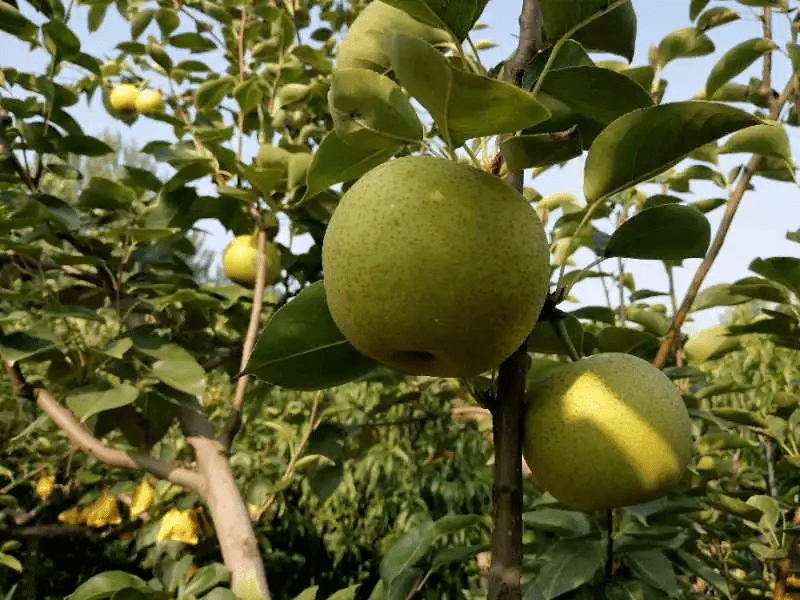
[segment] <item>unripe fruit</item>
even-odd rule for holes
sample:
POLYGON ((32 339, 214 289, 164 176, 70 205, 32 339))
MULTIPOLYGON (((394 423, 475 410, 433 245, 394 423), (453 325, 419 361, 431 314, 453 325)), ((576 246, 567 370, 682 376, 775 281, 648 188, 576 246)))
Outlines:
POLYGON ((687 409, 676 386, 660 371, 646 361, 628 354, 603 353, 554 368, 530 385, 525 420, 524 455, 542 487, 567 506, 586 511, 602 510, 644 502, 661 496, 678 482, 692 455, 691 425, 687 409))
POLYGON ((137 108, 136 104, 139 93, 138 89, 132 84, 124 83, 114 87, 109 96, 109 103, 113 110, 121 112, 135 112, 137 108))
POLYGON ((140 113, 147 114, 161 112, 164 106, 164 102, 161 93, 156 90, 144 90, 139 93, 135 103, 136 108, 140 113))
POLYGON ((383 35, 388 31, 403 33, 420 38, 432 44, 450 42, 450 36, 444 31, 422 23, 401 10, 379 0, 374 0, 364 8, 351 25, 347 34, 337 50, 335 68, 340 69, 354 67, 368 68, 382 73, 392 67, 389 58, 383 47, 383 35))
MULTIPOLYGON (((234 282, 245 287, 251 288, 255 286, 256 275, 257 249, 257 237, 252 235, 241 235, 234 238, 226 247, 223 254, 223 274, 234 282)), ((280 253, 276 246, 268 242, 266 248, 266 254, 265 258, 267 263, 266 285, 274 284, 280 277, 281 265, 281 258, 280 253)))
POLYGON ((332 318, 350 344, 367 356, 404 372, 466 378, 496 367, 513 352, 533 329, 549 288, 548 249, 542 225, 526 199, 499 178, 465 164, 426 156, 413 156, 388 161, 368 172, 343 195, 328 225, 323 244, 323 268, 326 297, 332 318))

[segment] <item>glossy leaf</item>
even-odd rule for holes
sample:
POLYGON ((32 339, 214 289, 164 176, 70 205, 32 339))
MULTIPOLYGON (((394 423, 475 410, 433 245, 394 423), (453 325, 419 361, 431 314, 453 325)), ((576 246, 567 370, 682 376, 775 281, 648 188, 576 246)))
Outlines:
POLYGON ((698 311, 721 306, 733 306, 745 303, 750 301, 750 297, 732 292, 730 284, 716 284, 705 288, 700 291, 691 307, 691 311, 698 311))
POLYGON ((328 97, 328 103, 336 134, 344 142, 354 146, 375 150, 388 146, 417 141, 423 139, 423 127, 409 100, 401 88, 388 77, 368 69, 358 68, 339 69, 333 73, 328 97))
POLYGON ((66 398, 66 405, 83 420, 101 412, 129 405, 136 401, 139 393, 137 387, 125 384, 104 389, 90 388, 78 388, 70 392, 66 398))
POLYGON ((427 521, 417 526, 402 536, 386 553, 381 561, 380 570, 381 578, 391 590, 392 583, 405 572, 416 564, 430 549, 439 537, 471 527, 480 521, 481 517, 474 515, 447 515, 435 521, 427 521))
POLYGON ((704 34, 693 27, 687 27, 672 32, 662 39, 658 46, 656 53, 656 62, 658 67, 662 68, 672 61, 681 58, 689 58, 707 55, 713 52, 715 48, 713 42, 704 34))
POLYGON ((586 172, 584 182, 584 193, 588 202, 592 202, 648 179, 670 168, 694 149, 733 132, 760 123, 757 118, 741 110, 715 103, 698 101, 689 101, 654 106, 633 111, 617 119, 601 132, 590 148, 586 162, 586 172))
POLYGON ((261 333, 248 363, 247 371, 270 383, 291 389, 319 389, 339 385, 364 375, 378 366, 375 362, 358 353, 345 339, 334 323, 326 304, 323 283, 319 281, 306 288, 292 301, 275 313, 261 333))
POLYGON ((502 141, 500 145, 503 157, 509 169, 513 171, 518 171, 532 167, 545 166, 563 163, 582 154, 583 148, 577 128, 562 135, 552 134, 539 134, 514 136, 502 141))
POLYGON ((100 600, 111 597, 114 593, 126 588, 132 588, 139 591, 145 592, 150 589, 142 579, 134 575, 121 571, 107 571, 94 576, 77 588, 70 596, 70 600, 100 600))
POLYGON ((326 135, 314 154, 306 176, 306 189, 304 200, 314 197, 334 184, 349 181, 359 177, 371 169, 386 161, 393 155, 397 148, 389 146, 376 149, 361 148, 353 146, 344 142, 333 131, 326 135))
POLYGON ((614 256, 643 259, 680 260, 686 258, 699 258, 705 256, 710 240, 710 224, 703 214, 691 207, 677 204, 664 204, 643 210, 626 221, 613 233, 604 250, 604 256, 610 257, 614 256))
POLYGON ((772 257, 764 259, 757 258, 750 263, 749 269, 757 274, 786 287, 796 295, 800 296, 800 259, 793 257, 772 257))
POLYGON ((436 27, 446 26, 456 37, 459 41, 463 41, 474 24, 483 12, 488 0, 384 0, 389 4, 401 9, 423 22, 436 27))
POLYGON ((765 53, 776 48, 775 43, 768 39, 762 38, 754 38, 740 43, 729 50, 722 56, 712 69, 707 78, 705 89, 706 97, 711 97, 723 85, 742 72, 765 53))
POLYGON ((699 16, 697 20, 696 27, 699 31, 704 32, 708 30, 737 20, 740 18, 737 12, 727 7, 712 7, 699 16))
MULTIPOLYGON (((581 28, 572 35, 573 39, 580 42, 586 49, 616 54, 632 60, 634 55, 637 23, 633 3, 625 2, 616 8, 581 28)), ((608 0, 542 0, 541 7, 543 20, 543 33, 546 42, 553 44, 579 24, 608 6, 608 0)))
POLYGON ((530 586, 537 588, 545 600, 551 600, 582 585, 591 581, 603 562, 603 543, 599 540, 584 539, 575 540, 559 540, 549 545, 542 558, 546 561, 533 581, 530 586))
POLYGON ((730 136, 718 149, 719 154, 745 153, 779 157, 791 162, 791 149, 789 139, 783 126, 778 123, 770 123, 757 125, 743 129, 730 136))
POLYGON ((445 139, 453 146, 459 146, 468 138, 514 132, 542 121, 548 117, 548 111, 532 95, 509 83, 452 68, 444 57, 431 45, 418 38, 396 32, 385 35, 386 48, 399 83, 428 110, 445 139), (498 105, 505 107, 502 111, 495 110, 498 105))
POLYGON ((670 560, 659 550, 642 550, 627 553, 625 559, 636 574, 649 584, 662 590, 670 596, 676 596, 681 592, 674 569, 670 560))

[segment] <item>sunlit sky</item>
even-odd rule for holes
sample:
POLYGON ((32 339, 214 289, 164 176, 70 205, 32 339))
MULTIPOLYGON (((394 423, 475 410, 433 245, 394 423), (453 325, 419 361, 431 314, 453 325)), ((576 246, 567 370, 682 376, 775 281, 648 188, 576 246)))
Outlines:
MULTIPOLYGON (((728 240, 704 284, 731 282, 748 275, 747 265, 756 257, 779 256, 797 256, 800 246, 787 240, 786 233, 800 228, 800 191, 794 185, 757 178, 754 182, 755 189, 746 194, 729 234, 728 240)), ((664 101, 687 100, 703 88, 709 70, 726 50, 742 40, 762 35, 757 9, 729 2, 742 16, 742 20, 708 32, 718 50, 707 57, 674 61, 667 66, 663 76, 669 83, 664 101)), ((690 25, 688 14, 688 0, 632 0, 638 19, 638 37, 634 64, 646 64, 648 49, 673 30, 690 25)), ((172 128, 144 117, 129 126, 107 115, 99 97, 88 106, 85 101, 69 110, 88 134, 117 133, 141 146, 154 139, 173 140, 172 128)), ((486 66, 500 62, 516 45, 517 22, 521 1, 490 0, 481 20, 489 26, 474 35, 474 39, 492 39, 499 46, 482 54, 486 66)), ((114 58, 116 44, 131 37, 129 27, 116 13, 112 5, 102 28, 94 34, 87 33, 85 7, 77 7, 71 24, 86 51, 99 57, 114 58)), ((574 160, 563 168, 552 169, 535 180, 525 182, 544 195, 568 190, 581 199, 583 160, 574 160)), ((47 57, 44 51, 33 52, 6 34, 0 31, 0 64, 31 72, 43 72, 47 57)), ((666 280, 661 262, 626 261, 626 269, 633 273, 638 287, 666 291, 666 280)), ((207 232, 206 247, 219 252, 234 234, 223 229, 218 222, 206 220, 198 223, 198 227, 207 232)), ((600 285, 588 280, 577 285, 573 293, 581 300, 580 304, 563 306, 567 310, 580 305, 605 304, 600 285)), ((683 267, 675 272, 676 289, 681 297, 700 261, 686 260, 683 267)), ((782 89, 789 77, 789 63, 784 54, 775 56, 774 88, 782 89)), ((721 190, 707 182, 692 182, 692 195, 683 195, 689 199, 719 197, 721 190)), ((707 326, 719 320, 719 311, 707 310, 696 314, 689 328, 707 326)), ((786 17, 776 16, 774 22, 775 37, 780 46, 785 43, 788 29, 786 17)), ((723 173, 748 158, 743 155, 724 156, 720 166, 723 173)), ((714 234, 724 209, 720 207, 708 215, 714 234)), ((795 128, 787 128, 793 150, 800 147, 799 131, 795 128)), ((35 22, 40 23, 42 18, 21 0, 21 10, 35 22)), ((582 250, 575 257, 583 265, 591 259, 590 251, 582 250)), ((736 80, 746 82, 751 75, 759 75, 755 65, 736 80)), ((249 157, 256 151, 256 144, 251 139, 244 149, 249 157)), ((82 75, 75 71, 62 76, 78 78, 82 75)), ((139 39, 145 39, 154 24, 139 39)), ((209 185, 202 193, 213 192, 209 185)), ((153 81, 153 88, 162 82, 153 81)))

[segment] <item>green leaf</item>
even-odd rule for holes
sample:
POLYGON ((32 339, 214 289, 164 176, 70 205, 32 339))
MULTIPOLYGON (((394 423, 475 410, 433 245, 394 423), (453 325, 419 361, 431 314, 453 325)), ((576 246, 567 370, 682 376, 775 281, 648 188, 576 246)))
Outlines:
POLYGON ((736 349, 741 345, 736 336, 730 336, 731 332, 727 325, 715 325, 708 328, 694 332, 689 337, 684 346, 684 351, 687 357, 690 361, 698 363, 718 358, 736 349))
POLYGON ((326 304, 323 284, 320 280, 302 291, 296 298, 276 312, 267 324, 257 341, 247 367, 247 371, 270 383, 291 389, 319 389, 339 385, 363 376, 378 366, 375 362, 358 353, 345 339, 334 323, 326 304))
POLYGON ((22 571, 22 565, 18 559, 11 555, 0 551, 0 565, 21 573, 22 571))
POLYGON ((84 421, 93 415, 109 410, 129 405, 135 402, 139 393, 138 388, 125 384, 119 386, 99 388, 95 386, 87 386, 70 391, 66 397, 66 405, 84 421))
POLYGON ((732 598, 729 586, 724 576, 717 572, 711 567, 699 558, 679 548, 676 552, 679 559, 686 567, 688 571, 697 575, 705 580, 728 598, 732 598))
POLYGON ((33 42, 36 38, 38 33, 38 29, 35 24, 28 19, 15 7, 10 2, 0 2, 0 30, 20 39, 33 42))
POLYGON ((136 41, 139 37, 152 21, 155 13, 152 9, 145 9, 136 11, 130 21, 130 25, 131 39, 136 41))
POLYGON ((690 4, 689 13, 689 17, 692 21, 696 20, 701 11, 706 7, 710 0, 691 0, 690 4))
POLYGON ((62 139, 62 148, 64 151, 79 155, 96 157, 115 152, 113 148, 104 142, 92 136, 77 134, 70 134, 62 139))
POLYGON ((718 149, 719 154, 742 153, 757 154, 765 156, 772 156, 781 158, 791 162, 791 149, 789 139, 783 126, 775 121, 767 124, 760 124, 740 130, 732 135, 718 149))
POLYGON ((216 49, 216 45, 214 41, 194 32, 187 32, 174 35, 169 38, 170 44, 175 47, 189 50, 193 53, 202 53, 216 49))
POLYGON ((549 115, 548 111, 533 95, 505 82, 452 68, 444 57, 431 45, 418 38, 404 34, 394 32, 386 35, 386 47, 396 76, 401 85, 429 111, 446 141, 455 147, 461 145, 466 139, 503 133, 511 133, 545 120, 549 115), (502 111, 496 110, 496 106, 504 106, 502 111))
POLYGON ((126 588, 132 588, 144 592, 150 590, 149 586, 140 578, 134 575, 121 571, 107 571, 92 577, 87 581, 81 585, 69 596, 69 600, 101 600, 112 596, 116 592, 126 588))
MULTIPOLYGON (((550 320, 539 320, 528 338, 528 345, 529 351, 546 354, 569 355, 569 350, 557 332, 553 324, 550 320)), ((583 339, 584 333, 583 328, 577 318, 571 315, 565 315, 563 319, 567 332, 572 343, 577 350, 583 348, 583 339)))
POLYGON ((230 580, 230 571, 222 563, 212 563, 199 568, 190 579, 184 590, 184 594, 198 596, 207 592, 219 584, 227 584, 230 580))
POLYGON ((361 584, 356 584, 340 590, 329 596, 327 600, 355 600, 357 592, 361 584))
POLYGON ((254 110, 258 104, 262 102, 263 98, 263 92, 259 82, 259 78, 254 76, 246 79, 241 83, 236 85, 233 91, 234 97, 237 101, 243 114, 247 114, 254 110))
POLYGON ((322 141, 313 156, 306 178, 306 191, 303 201, 308 200, 336 183, 345 182, 355 179, 387 160, 394 154, 396 147, 386 147, 375 149, 359 148, 346 143, 339 138, 335 132, 330 132, 322 141))
POLYGON ((729 284, 716 284, 703 289, 697 296, 690 310, 694 312, 720 306, 733 306, 745 303, 750 301, 750 297, 740 294, 734 293, 729 284))
POLYGON ((725 105, 701 101, 688 101, 661 105, 635 110, 614 121, 600 133, 590 148, 586 161, 584 185, 584 194, 590 203, 646 180, 670 168, 693 150, 710 142, 733 132, 759 123, 759 119, 746 112, 725 105))
POLYGON ((232 92, 236 84, 236 79, 232 76, 228 75, 218 78, 211 78, 207 80, 198 87, 195 93, 195 103, 198 109, 202 111, 215 108, 222 100, 226 96, 232 92))
POLYGON ((403 10, 420 21, 436 27, 446 26, 456 37, 459 41, 463 41, 472 27, 481 15, 488 0, 386 0, 386 3, 403 10))
POLYGON ((664 204, 641 211, 623 223, 612 235, 605 247, 602 256, 665 260, 680 260, 686 258, 699 258, 705 256, 710 240, 710 224, 703 214, 693 207, 676 204, 664 204))
POLYGON ((754 62, 764 54, 776 48, 775 43, 771 40, 763 38, 754 38, 740 43, 726 52, 713 67, 707 78, 705 89, 706 97, 711 97, 720 87, 745 70, 754 62))
POLYGON ((161 7, 156 13, 155 18, 163 37, 170 35, 180 24, 180 19, 176 11, 171 8, 161 7))
POLYGON ((169 386, 192 396, 201 396, 205 389, 205 371, 190 354, 185 351, 174 355, 167 359, 159 360, 152 365, 152 373, 161 381, 169 386))
POLYGON ((598 342, 600 351, 605 352, 619 352, 633 354, 645 358, 649 358, 652 353, 653 356, 660 345, 659 338, 650 333, 635 329, 620 327, 608 327, 601 329, 598 338, 598 342))
POLYGON ((752 261, 748 268, 752 271, 765 278, 782 285, 792 291, 795 295, 800 296, 800 259, 793 257, 772 257, 764 259, 757 258, 752 261))
POLYGON ((676 59, 697 57, 711 54, 715 48, 713 42, 704 34, 693 27, 687 27, 672 32, 661 40, 656 51, 656 62, 658 67, 662 69, 670 62, 676 59))
POLYGON ((475 515, 447 515, 434 522, 428 521, 417 526, 405 534, 390 548, 381 561, 380 568, 381 577, 390 590, 394 581, 419 561, 429 550, 439 537, 471 527, 480 521, 482 517, 475 515))
POLYGON ((562 537, 580 537, 589 535, 596 527, 593 521, 587 514, 576 511, 547 507, 545 506, 523 513, 523 521, 526 526, 536 530, 552 533, 562 537))
POLYGON ((768 428, 768 424, 765 418, 755 412, 733 407, 719 407, 710 409, 711 414, 722 419, 741 425, 753 427, 768 428))
POLYGON ((328 99, 328 103, 336 134, 344 142, 354 146, 374 150, 389 146, 422 140, 423 134, 423 127, 413 107, 402 89, 388 77, 368 69, 358 68, 348 68, 335 71, 332 76, 328 99))
POLYGON ((42 28, 45 46, 51 55, 67 60, 71 60, 80 54, 81 45, 79 40, 69 27, 59 20, 51 20, 44 24, 42 28))
MULTIPOLYGON (((603 563, 603 542, 599 540, 582 539, 578 540, 559 540, 549 545, 542 558, 545 562, 530 586, 539 590, 544 600, 552 600, 591 581, 597 571, 603 563)), ((525 599, 530 596, 526 592, 525 599)))
POLYGON ((36 355, 47 351, 57 347, 59 343, 50 336, 46 337, 40 337, 40 332, 33 330, 29 332, 16 332, 11 334, 5 335, 0 334, 0 356, 6 361, 13 363, 36 355))
POLYGON ((740 18, 737 12, 727 7, 714 7, 704 12, 697 20, 696 25, 697 30, 701 32, 738 20, 740 18))
MULTIPOLYGON (((636 29, 636 17, 632 1, 624 3, 580 29, 571 37, 588 49, 616 54, 632 61, 635 49, 636 29)), ((542 0, 541 5, 542 14, 544 18, 543 33, 546 42, 553 44, 577 25, 606 7, 611 3, 607 0, 542 0)))
POLYGON ((582 154, 584 148, 577 128, 561 135, 547 134, 522 135, 511 137, 502 141, 500 145, 503 157, 510 170, 517 171, 533 167, 540 167, 563 163, 582 154))
POLYGON ((297 596, 296 596, 294 600, 316 600, 317 593, 320 586, 314 586, 308 588, 302 592, 297 596))
POLYGON ((678 581, 671 562, 660 550, 642 550, 627 553, 626 560, 636 574, 649 584, 662 590, 671 596, 677 596, 680 592, 678 581))

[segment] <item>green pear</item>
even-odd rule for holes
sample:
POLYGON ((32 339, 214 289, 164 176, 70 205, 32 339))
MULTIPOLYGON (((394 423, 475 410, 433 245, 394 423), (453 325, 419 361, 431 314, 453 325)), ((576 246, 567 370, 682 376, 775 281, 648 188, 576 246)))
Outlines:
MULTIPOLYGON (((226 247, 223 253, 223 273, 231 280, 238 284, 251 289, 255 286, 256 275, 257 247, 257 239, 255 235, 241 235, 234 238, 226 247)), ((279 250, 274 244, 267 242, 265 256, 267 265, 266 284, 271 285, 279 280, 281 269, 281 255, 279 250)))
POLYGON ((335 68, 340 69, 352 67, 360 67, 383 73, 391 68, 391 63, 387 54, 383 47, 383 34, 387 31, 397 31, 418 37, 434 45, 449 42, 451 37, 445 31, 420 22, 401 10, 378 0, 372 0, 356 18, 350 27, 347 34, 337 50, 335 68))
POLYGON ((525 417, 524 456, 540 485, 564 504, 578 510, 595 511, 640 503, 657 498, 677 484, 692 455, 692 438, 689 414, 677 387, 659 370, 643 359, 623 353, 602 353, 551 369, 529 386, 525 417))
POLYGON ((254 160, 259 167, 279 169, 287 170, 292 154, 288 150, 268 144, 263 144, 260 147, 254 160))
POLYGON ((327 227, 322 254, 326 297, 333 320, 350 343, 363 354, 389 366, 408 373, 458 377, 473 376, 496 367, 515 350, 533 329, 549 289, 548 247, 542 225, 529 203, 503 180, 467 164, 426 156, 414 156, 391 160, 373 168, 344 193, 327 227))
POLYGON ((332 75, 330 89, 328 93, 328 103, 336 134, 347 144, 366 149, 378 149, 394 144, 399 144, 421 140, 423 136, 423 126, 403 89, 388 77, 370 70, 359 68, 349 68, 335 71, 332 75))

